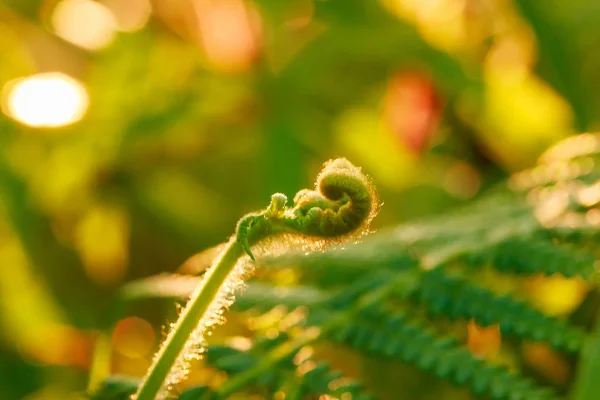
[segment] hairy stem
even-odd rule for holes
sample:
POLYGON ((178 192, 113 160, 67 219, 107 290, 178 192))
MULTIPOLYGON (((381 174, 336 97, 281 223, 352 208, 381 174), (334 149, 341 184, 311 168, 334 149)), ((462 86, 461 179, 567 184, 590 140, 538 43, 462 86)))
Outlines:
POLYGON ((204 282, 192 296, 177 322, 173 327, 155 358, 155 360, 134 397, 138 400, 155 400, 162 389, 167 376, 177 360, 190 336, 196 328, 199 320, 203 317, 227 278, 244 252, 242 248, 235 240, 231 240, 224 251, 222 256, 217 262, 206 274, 204 282))
POLYGON ((284 233, 294 233, 306 236, 331 238, 350 235, 367 229, 379 206, 376 193, 367 177, 346 159, 341 158, 327 162, 318 177, 314 190, 303 189, 295 196, 293 207, 287 207, 287 197, 279 193, 274 194, 268 207, 261 212, 248 214, 238 222, 235 235, 228 244, 222 255, 208 271, 202 282, 192 296, 155 357, 154 362, 133 399, 140 400, 167 399, 174 386, 188 375, 190 360, 198 359, 206 347, 205 336, 209 329, 222 322, 222 313, 233 303, 235 290, 242 286, 245 273, 244 264, 238 264, 238 259, 246 253, 253 260, 255 259, 250 247, 268 236, 284 233))

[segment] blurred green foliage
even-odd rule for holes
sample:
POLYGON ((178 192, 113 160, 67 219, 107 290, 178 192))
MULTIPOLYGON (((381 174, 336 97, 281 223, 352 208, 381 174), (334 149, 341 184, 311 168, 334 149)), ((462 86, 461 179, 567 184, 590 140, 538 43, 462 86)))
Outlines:
MULTIPOLYGON (((0 0, 0 84, 2 88, 0 129, 0 399, 73 399, 85 389, 93 344, 98 331, 108 326, 108 309, 120 284, 134 279, 176 270, 190 256, 226 240, 241 215, 265 205, 271 193, 282 192, 290 196, 309 182, 326 159, 345 155, 374 179, 384 203, 376 228, 440 212, 468 201, 511 172, 531 165, 545 147, 570 134, 598 129, 600 117, 600 8, 595 0, 552 1, 518 0, 440 0, 423 2, 406 0, 269 0, 216 2, 196 0, 150 1, 152 15, 134 32, 119 32, 101 48, 81 48, 72 36, 58 35, 57 0, 0 0), (59 127, 34 127, 18 117, 11 95, 15 80, 55 71, 79 80, 90 99, 81 120, 59 127)), ((355 368, 377 383, 394 370, 392 379, 415 390, 408 398, 459 398, 465 394, 396 366, 370 360, 355 368)), ((158 341, 165 316, 173 313, 153 303, 131 311, 153 326, 152 346, 158 341)), ((115 361, 113 371, 140 376, 145 370, 152 351, 140 351, 115 361)), ((133 15, 144 0, 98 1, 117 17, 118 3, 133 15)), ((58 92, 34 92, 41 103, 59 107, 68 103, 58 92)), ((82 39, 94 25, 91 19, 74 18, 76 38, 82 39)), ((43 111, 25 103, 30 114, 43 111)))

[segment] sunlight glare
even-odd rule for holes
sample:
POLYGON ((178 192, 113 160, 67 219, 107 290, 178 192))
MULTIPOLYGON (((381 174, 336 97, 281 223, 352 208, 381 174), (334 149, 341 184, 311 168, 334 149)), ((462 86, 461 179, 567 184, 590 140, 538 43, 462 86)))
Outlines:
POLYGON ((82 118, 88 108, 89 100, 85 87, 78 81, 62 73, 43 73, 15 80, 6 84, 2 92, 2 108, 4 113, 18 121, 33 127, 61 127, 76 122, 82 118))

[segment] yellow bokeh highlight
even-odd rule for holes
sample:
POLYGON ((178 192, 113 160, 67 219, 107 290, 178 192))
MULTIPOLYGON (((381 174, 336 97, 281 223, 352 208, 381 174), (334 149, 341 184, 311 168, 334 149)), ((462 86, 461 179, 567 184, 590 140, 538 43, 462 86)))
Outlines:
POLYGON ((118 283, 124 276, 128 262, 128 255, 130 226, 128 216, 120 209, 104 205, 95 205, 90 208, 77 225, 75 231, 75 244, 89 277, 100 284, 111 285, 118 283))
POLYGON ((24 124, 35 127, 54 128, 68 125, 80 120, 84 116, 89 104, 88 94, 84 86, 78 81, 65 74, 54 72, 34 75, 12 81, 6 84, 2 91, 2 109, 5 114, 24 124))
POLYGON ((549 86, 538 78, 530 74, 518 75, 511 75, 504 72, 496 71, 488 75, 486 96, 487 119, 495 128, 511 138, 514 142, 521 141, 530 142, 536 140, 543 140, 549 143, 563 137, 570 130, 572 117, 568 104, 549 86))
POLYGON ((295 269, 291 268, 284 268, 275 272, 271 277, 273 281, 276 285, 284 286, 291 286, 297 283, 299 277, 295 269))
POLYGON ((425 171, 419 169, 418 157, 399 144, 385 122, 376 110, 367 108, 357 108, 346 111, 338 120, 335 127, 335 137, 337 144, 348 156, 356 158, 370 173, 379 184, 396 189, 400 189, 415 183, 418 178, 421 182, 431 178, 425 171))
POLYGON ((11 339, 15 347, 24 357, 37 363, 53 365, 75 366, 84 368, 89 365, 91 345, 89 335, 71 326, 62 323, 64 316, 59 308, 53 302, 48 290, 30 268, 26 255, 20 243, 15 238, 3 235, 0 239, 0 305, 0 322, 4 328, 4 334, 11 339), (18 298, 18 302, 13 301, 18 298))
POLYGON ((14 237, 0 233, 0 322, 3 327, 3 335, 13 341, 20 351, 30 356, 38 358, 37 354, 39 350, 47 347, 48 340, 53 337, 54 327, 65 319, 62 311, 53 301, 52 295, 40 277, 32 269, 21 243, 14 237))
POLYGON ((21 350, 30 358, 34 359, 38 362, 50 365, 71 366, 75 366, 81 368, 88 368, 91 362, 92 346, 92 341, 90 335, 71 326, 62 324, 51 324, 45 327, 44 340, 34 346, 22 347, 21 350))
POLYGON ((249 338, 241 336, 234 336, 227 339, 226 342, 227 345, 237 350, 245 352, 250 350, 253 344, 252 340, 249 338))
POLYGON ((531 67, 533 56, 528 37, 513 35, 514 36, 499 39, 489 52, 484 64, 485 85, 483 119, 481 123, 482 139, 502 164, 514 170, 530 166, 545 148, 568 135, 572 128, 572 111, 569 105, 553 88, 533 74, 531 67))
POLYGON ((499 325, 493 325, 485 327, 480 326, 471 320, 467 326, 467 345, 469 349, 474 356, 482 358, 494 358, 498 353, 501 346, 501 334, 499 325))
POLYGON ((113 339, 114 349, 121 354, 130 358, 138 358, 148 355, 153 349, 155 342, 155 334, 151 325, 143 319, 136 317, 128 317, 118 322, 113 332, 113 339))
POLYGON ((90 182, 94 177, 97 166, 96 157, 100 156, 96 150, 79 141, 66 144, 48 149, 41 145, 34 137, 23 136, 11 144, 9 158, 12 166, 23 176, 27 178, 35 204, 47 213, 61 217, 80 213, 80 209, 88 206, 90 193, 90 182))
POLYGON ((276 391, 273 396, 273 400, 285 400, 285 392, 281 391, 276 391))
POLYGON ((534 278, 530 283, 528 293, 534 305, 546 314, 555 316, 566 315, 575 309, 584 299, 589 288, 583 280, 579 278, 568 278, 558 275, 554 275, 549 277, 542 276, 534 278))
POLYGON ((88 50, 98 50, 107 47, 114 39, 117 27, 117 22, 113 14, 109 8, 98 2, 90 0, 64 0, 57 4, 52 15, 52 25, 55 33, 63 39, 71 43, 88 50))
POLYGON ((453 51, 461 49, 469 39, 466 27, 465 14, 465 10, 467 6, 467 0, 380 0, 384 6, 393 14, 399 17, 413 22, 424 39, 435 46, 448 51, 453 51))

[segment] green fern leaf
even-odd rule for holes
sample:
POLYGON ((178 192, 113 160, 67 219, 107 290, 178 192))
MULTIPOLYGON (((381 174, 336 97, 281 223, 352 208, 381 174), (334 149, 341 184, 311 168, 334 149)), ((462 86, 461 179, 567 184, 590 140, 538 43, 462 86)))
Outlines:
POLYGON ((366 393, 361 385, 356 381, 345 378, 341 372, 331 370, 330 365, 326 362, 317 362, 314 367, 302 376, 303 383, 306 388, 306 392, 317 396, 327 394, 339 398, 346 398, 368 400, 372 399, 372 396, 366 393))
POLYGON ((557 273, 567 277, 581 276, 586 279, 590 278, 594 272, 595 257, 582 251, 578 251, 566 245, 560 245, 540 235, 535 235, 530 237, 514 237, 503 241, 491 247, 465 257, 465 261, 468 266, 477 266, 488 264, 501 271, 528 275, 535 274, 551 275, 557 273))
MULTIPOLYGON (((105 380, 98 390, 94 394, 90 395, 90 400, 130 400, 135 391, 136 391, 140 381, 139 379, 120 375, 113 375, 105 380)), ((205 386, 196 386, 185 389, 176 399, 179 400, 196 400, 205 399, 210 392, 209 388, 205 386)))
POLYGON ((440 378, 447 379, 458 385, 468 385, 475 395, 488 396, 495 400, 546 400, 559 399, 551 388, 540 387, 532 380, 510 371, 504 367, 490 364, 473 356, 467 349, 458 345, 454 338, 441 337, 428 324, 405 312, 397 312, 387 307, 377 305, 364 310, 361 314, 361 319, 350 322, 331 333, 335 340, 371 355, 396 359, 415 366, 440 378))
POLYGON ((479 324, 485 326, 498 323, 502 332, 521 338, 537 341, 546 341, 556 348, 570 352, 577 352, 582 346, 585 336, 583 329, 570 325, 565 321, 547 316, 509 295, 498 296, 488 290, 478 286, 467 279, 456 276, 451 276, 440 270, 435 270, 424 274, 421 284, 415 292, 415 298, 429 308, 434 314, 446 316, 455 319, 461 318, 473 319, 479 324))

